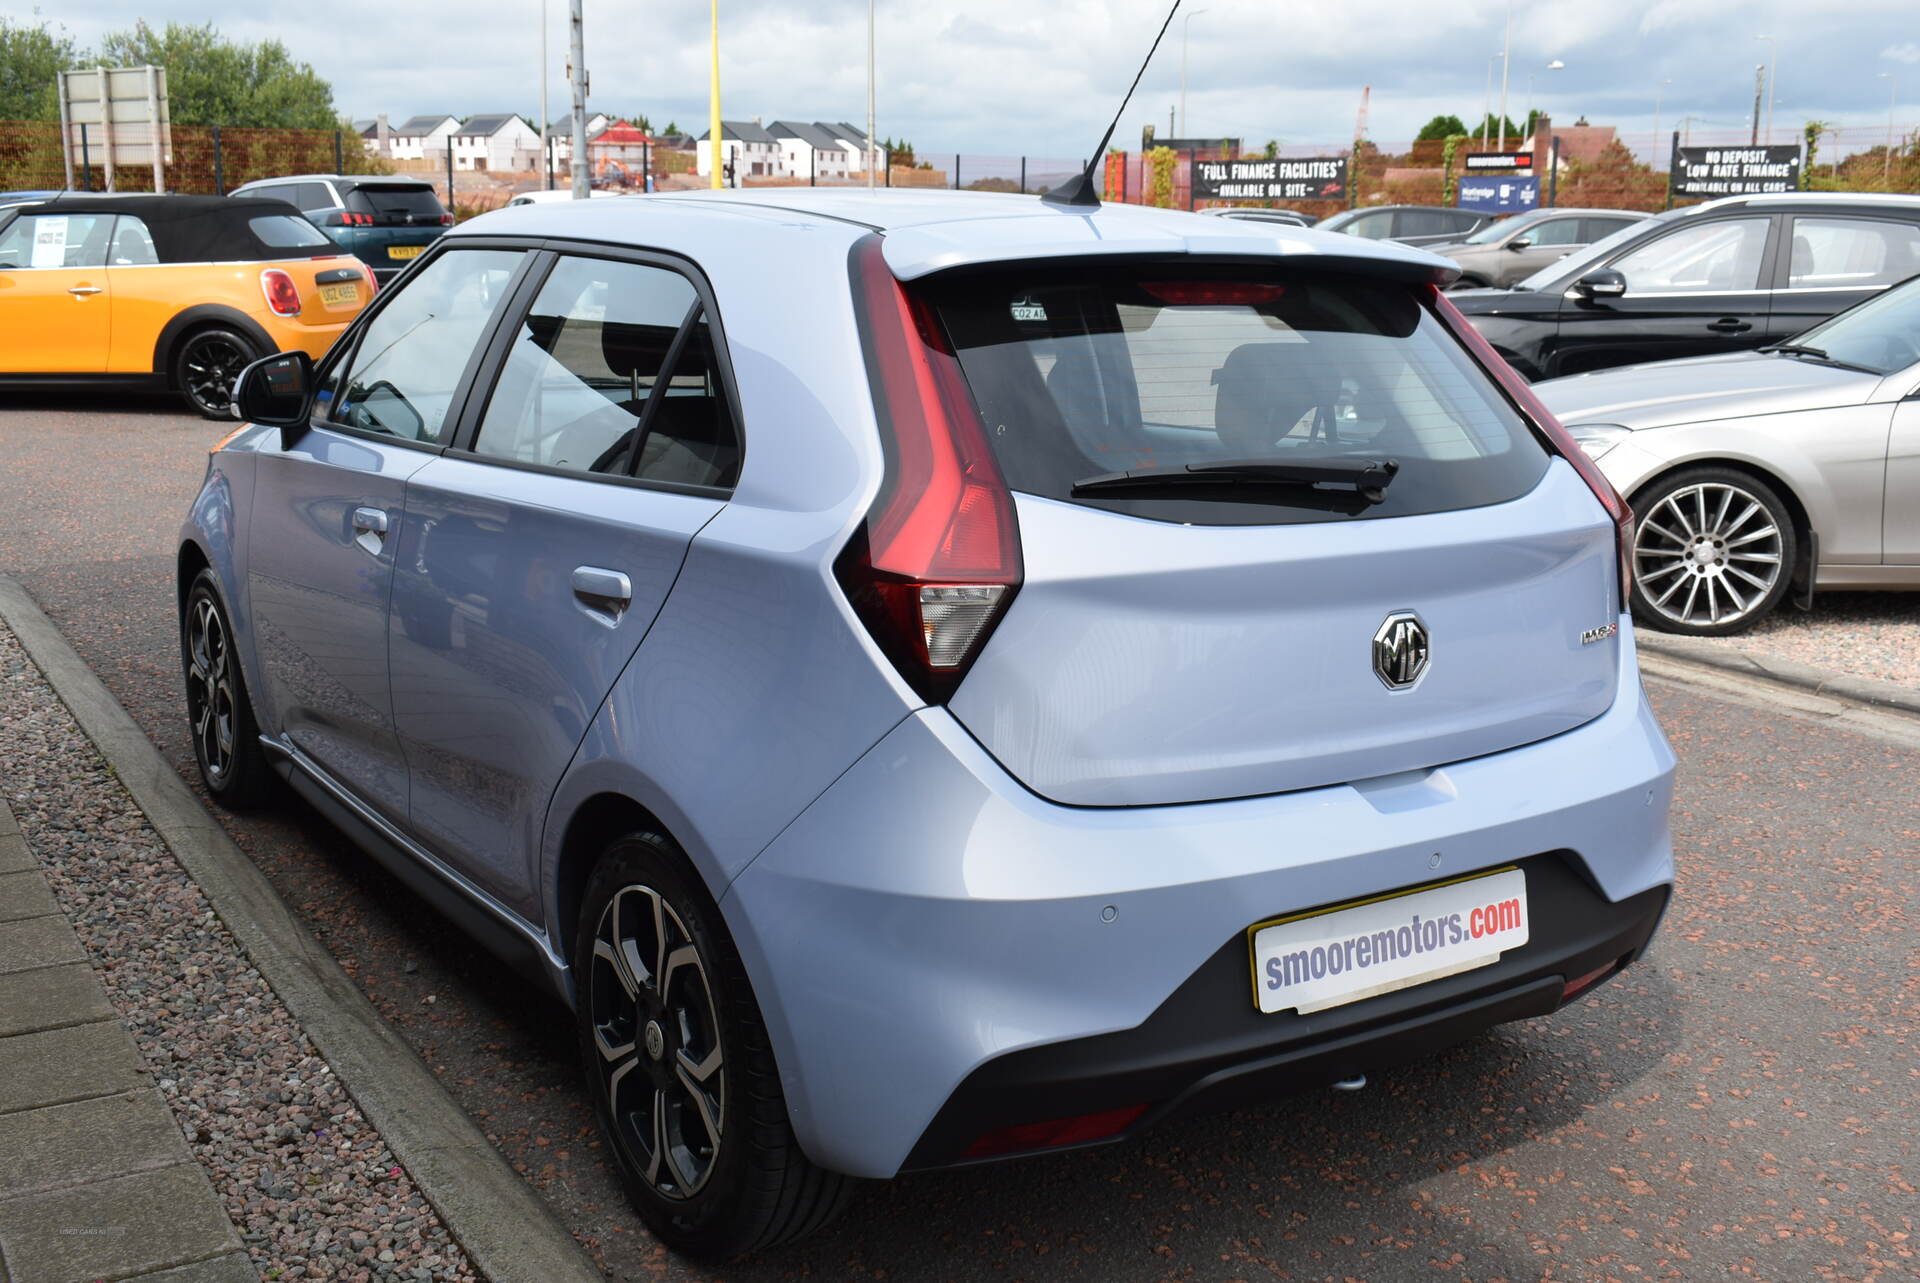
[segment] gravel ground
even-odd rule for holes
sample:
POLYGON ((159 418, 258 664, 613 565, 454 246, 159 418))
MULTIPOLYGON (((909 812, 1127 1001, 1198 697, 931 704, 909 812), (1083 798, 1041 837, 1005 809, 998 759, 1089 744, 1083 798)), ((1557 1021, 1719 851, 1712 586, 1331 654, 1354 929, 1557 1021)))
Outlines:
POLYGON ((1764 653, 1852 677, 1891 682, 1920 689, 1920 593, 1836 592, 1818 594, 1809 613, 1785 605, 1748 632, 1733 637, 1688 639, 1689 644, 1704 644, 1726 649, 1764 653))
POLYGON ((198 1159, 204 1164, 263 1279, 472 1280, 478 1277, 439 1219, 109 770, 12 635, 0 624, 0 786, 198 1159))

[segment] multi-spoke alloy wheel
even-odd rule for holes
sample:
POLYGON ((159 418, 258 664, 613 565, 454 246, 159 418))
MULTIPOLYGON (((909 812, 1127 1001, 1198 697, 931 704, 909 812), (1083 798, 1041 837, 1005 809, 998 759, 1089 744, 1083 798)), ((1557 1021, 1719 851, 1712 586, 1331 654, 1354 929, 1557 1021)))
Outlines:
POLYGON ((726 1124, 725 1076, 717 1015, 705 963, 692 936, 676 910, 652 886, 630 885, 616 892, 603 911, 593 940, 592 967, 586 983, 594 1037, 613 1123, 633 1153, 647 1183, 664 1198, 683 1199, 701 1191, 712 1174, 726 1124))
POLYGON ((675 1250, 702 1259, 720 1259, 805 1236, 829 1221, 845 1203, 852 1182, 811 1163, 794 1135, 764 1019, 720 910, 684 851, 659 832, 637 829, 607 845, 582 889, 571 948, 580 1052, 598 1117, 631 1202, 654 1235, 675 1250))
POLYGON ((234 716, 236 707, 230 647, 225 627, 213 598, 198 594, 191 606, 187 627, 187 683, 188 709, 199 759, 211 782, 223 782, 231 775, 235 742, 234 716))
POLYGON ((204 570, 195 579, 182 604, 180 636, 188 719, 195 755, 208 791, 222 804, 235 810, 261 805, 271 798, 271 775, 260 744, 230 619, 223 607, 213 572, 204 570))
POLYGON ((207 417, 226 418, 231 415, 233 386, 240 373, 255 359, 251 346, 239 335, 227 330, 215 329, 202 331, 190 337, 182 347, 176 360, 175 379, 179 388, 196 410, 207 417))
POLYGON ((1643 617, 1670 631, 1715 635, 1742 631, 1773 608, 1785 591, 1791 574, 1794 532, 1780 499, 1760 483, 1737 473, 1702 470, 1672 479, 1642 499, 1634 544, 1634 606, 1643 617))

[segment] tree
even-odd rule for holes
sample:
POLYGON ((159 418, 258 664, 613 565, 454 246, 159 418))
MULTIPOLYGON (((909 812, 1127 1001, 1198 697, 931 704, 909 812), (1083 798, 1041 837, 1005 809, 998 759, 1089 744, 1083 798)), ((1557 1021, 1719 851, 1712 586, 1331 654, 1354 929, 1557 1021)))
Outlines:
POLYGON ((1280 144, 1278 139, 1269 139, 1265 144, 1263 148, 1263 158, 1268 159, 1277 159, 1280 144))
MULTIPOLYGON (((1477 140, 1481 137, 1483 125, 1486 139, 1491 143, 1497 142, 1502 133, 1503 118, 1488 113, 1481 122, 1475 122, 1469 127, 1461 131, 1477 140)), ((1528 135, 1508 116, 1504 121, 1504 134, 1509 142, 1516 142, 1528 135)))
POLYGON ((45 20, 21 24, 0 15, 0 120, 58 120, 59 110, 55 83, 57 72, 74 67, 80 60, 80 53, 63 29, 50 29, 45 20))
POLYGON ((1469 132, 1458 116, 1451 115, 1437 115, 1421 128, 1414 141, 1442 141, 1450 137, 1465 136, 1469 132))
POLYGON ((683 136, 676 122, 670 120, 663 132, 663 137, 679 137, 683 136))
POLYGON ((339 126, 330 84, 316 73, 310 64, 295 62, 284 45, 273 39, 249 46, 224 39, 211 22, 197 27, 171 23, 157 32, 142 19, 130 30, 108 34, 103 40, 97 61, 104 65, 124 66, 155 65, 166 68, 171 122, 188 126, 218 125, 291 129, 333 129, 339 126))
POLYGON ((890 159, 889 163, 894 166, 906 168, 916 168, 916 160, 914 146, 910 140, 902 139, 897 140, 889 138, 880 140, 880 145, 886 152, 890 159))

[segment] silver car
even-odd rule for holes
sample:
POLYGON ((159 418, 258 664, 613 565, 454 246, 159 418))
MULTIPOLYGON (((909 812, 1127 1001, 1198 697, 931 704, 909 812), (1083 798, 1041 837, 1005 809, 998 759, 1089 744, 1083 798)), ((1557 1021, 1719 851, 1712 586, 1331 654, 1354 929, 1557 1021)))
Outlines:
POLYGON ((1453 260, 1461 269, 1457 288, 1512 287, 1538 270, 1650 216, 1644 213, 1628 210, 1545 208, 1523 213, 1479 229, 1456 244, 1429 245, 1430 251, 1453 260))
POLYGON ((1789 594, 1832 588, 1920 589, 1920 400, 1920 278, 1914 278, 1781 344, 1760 350, 1627 367, 1542 382, 1535 390, 1638 513, 1631 600, 1635 617, 1667 632, 1721 636, 1747 630, 1789 594))
POLYGON ((1418 1059, 1503 1022, 1551 1014, 1643 956, 1673 879, 1668 811, 1674 761, 1641 685, 1622 585, 1628 514, 1613 490, 1438 291, 1452 269, 1406 247, 1168 211, 980 193, 772 189, 523 205, 452 228, 313 365, 297 350, 249 366, 236 395, 251 423, 214 449, 178 549, 185 709, 205 785, 223 805, 264 802, 277 776, 431 902, 544 984, 569 1010, 604 1147, 647 1227, 679 1251, 719 1259, 821 1227, 858 1178, 881 1178, 1105 1143, 1418 1059))

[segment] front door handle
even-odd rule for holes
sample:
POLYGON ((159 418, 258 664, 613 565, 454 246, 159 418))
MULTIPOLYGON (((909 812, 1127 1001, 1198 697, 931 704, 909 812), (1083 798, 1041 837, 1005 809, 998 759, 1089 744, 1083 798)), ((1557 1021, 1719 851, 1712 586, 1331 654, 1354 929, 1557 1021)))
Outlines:
POLYGON ((626 573, 590 566, 579 566, 572 572, 571 585, 578 607, 590 617, 609 626, 616 626, 631 604, 632 593, 631 582, 626 573))
POLYGON ((1720 333, 1743 333, 1753 328, 1751 323, 1736 317, 1723 317, 1709 324, 1707 328, 1712 331, 1720 333))
POLYGON ((67 292, 71 295, 83 297, 99 294, 103 291, 101 287, 83 286, 70 287, 67 292))
POLYGON ((351 515, 354 542, 376 557, 383 551, 385 538, 389 527, 387 512, 371 507, 355 507, 351 515))

